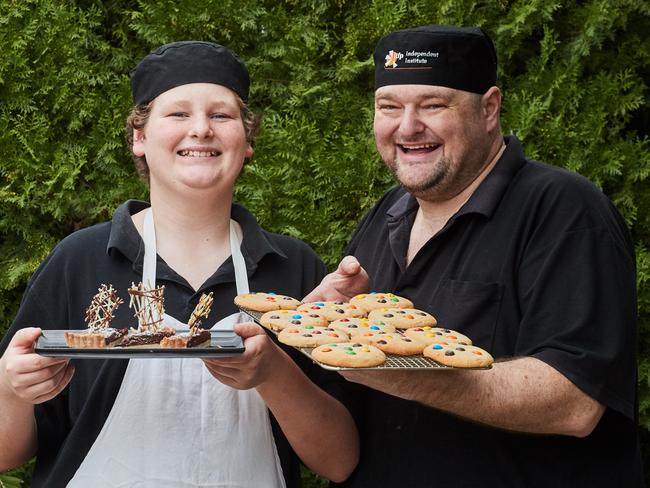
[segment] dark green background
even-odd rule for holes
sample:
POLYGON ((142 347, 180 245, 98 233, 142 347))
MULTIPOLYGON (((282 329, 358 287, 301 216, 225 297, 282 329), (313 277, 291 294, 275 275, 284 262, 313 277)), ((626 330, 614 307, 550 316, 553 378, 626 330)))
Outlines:
MULTIPOLYGON (((138 180, 123 139, 124 120, 130 108, 129 71, 136 61, 162 43, 196 38, 230 45, 247 63, 253 80, 251 107, 265 116, 255 155, 237 184, 236 197, 250 209, 267 229, 296 236, 309 242, 332 267, 358 219, 393 182, 376 154, 372 133, 372 50, 379 37, 390 30, 432 23, 481 26, 493 36, 499 57, 498 85, 504 90, 503 129, 521 138, 528 156, 571 169, 591 178, 613 200, 632 229, 637 249, 640 331, 639 358, 640 426, 646 450, 650 425, 650 193, 647 188, 650 166, 648 83, 650 78, 650 5, 646 0, 590 1, 525 0, 521 1, 321 1, 189 0, 129 1, 0 1, 0 313, 0 335, 6 331, 17 308, 26 280, 59 239, 75 230, 110 218, 113 209, 126 198, 146 198, 146 189, 138 180)), ((0 477, 6 486, 16 486, 29 475, 19 470, 0 477)), ((311 478, 306 484, 313 487, 323 481, 311 478)))

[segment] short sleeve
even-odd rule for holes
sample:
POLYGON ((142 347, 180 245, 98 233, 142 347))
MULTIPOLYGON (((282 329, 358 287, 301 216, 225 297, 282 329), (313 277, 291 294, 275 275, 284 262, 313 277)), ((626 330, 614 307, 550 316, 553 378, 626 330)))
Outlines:
POLYGON ((633 252, 608 229, 598 228, 570 229, 546 241, 544 246, 531 245, 520 268, 518 291, 522 308, 522 320, 516 347, 517 355, 534 356, 556 369, 587 394, 598 401, 630 418, 635 419, 634 393, 636 373, 635 363, 637 332, 635 266, 633 252))

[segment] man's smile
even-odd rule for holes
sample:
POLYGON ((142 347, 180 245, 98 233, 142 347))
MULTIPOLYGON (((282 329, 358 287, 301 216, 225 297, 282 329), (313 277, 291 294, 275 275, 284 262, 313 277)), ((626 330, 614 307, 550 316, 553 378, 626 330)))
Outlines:
POLYGON ((396 144, 400 151, 406 154, 428 154, 438 149, 442 145, 433 143, 420 143, 416 144, 396 144))

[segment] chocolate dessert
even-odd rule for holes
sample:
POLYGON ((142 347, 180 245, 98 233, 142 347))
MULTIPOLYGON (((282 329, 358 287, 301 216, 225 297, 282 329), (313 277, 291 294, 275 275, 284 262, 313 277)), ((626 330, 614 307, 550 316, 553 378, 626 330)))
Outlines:
POLYGON ((211 334, 209 330, 204 329, 200 329, 193 334, 188 333, 178 334, 161 339, 160 346, 164 348, 192 348, 209 347, 211 342, 211 334))
POLYGON ((172 328, 163 328, 157 331, 132 332, 125 338, 121 345, 125 347, 149 347, 153 345, 157 345, 165 338, 175 334, 176 330, 172 328))
POLYGON ((64 332, 64 337, 68 347, 77 348, 104 348, 113 347, 121 344, 127 334, 127 328, 117 329, 109 327, 111 320, 114 318, 113 313, 123 301, 117 295, 115 290, 110 286, 103 284, 93 298, 88 308, 86 309, 85 320, 88 326, 88 329, 76 332, 68 331, 64 332))
POLYGON ((137 286, 133 284, 128 290, 130 297, 129 307, 135 308, 135 316, 138 320, 138 328, 131 330, 129 334, 121 344, 125 347, 153 347, 158 346, 161 340, 166 337, 173 336, 176 332, 174 328, 162 326, 164 313, 164 286, 148 289, 141 282, 137 286))
POLYGON ((74 348, 106 348, 121 345, 128 332, 126 328, 119 329, 111 328, 107 328, 94 333, 91 329, 78 332, 64 331, 64 337, 68 346, 74 348))
POLYGON ((211 342, 211 335, 210 331, 199 327, 201 322, 199 320, 201 317, 208 318, 213 302, 213 293, 211 292, 207 295, 203 293, 188 322, 189 329, 188 333, 179 334, 163 339, 160 344, 163 348, 185 348, 208 347, 211 342))

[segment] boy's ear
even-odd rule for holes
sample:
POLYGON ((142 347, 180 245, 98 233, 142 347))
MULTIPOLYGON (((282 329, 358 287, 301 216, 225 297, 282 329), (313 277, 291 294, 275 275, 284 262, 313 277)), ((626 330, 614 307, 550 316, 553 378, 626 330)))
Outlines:
POLYGON ((145 139, 144 131, 141 129, 133 129, 133 146, 132 151, 134 155, 140 157, 144 156, 144 150, 143 143, 145 139))

